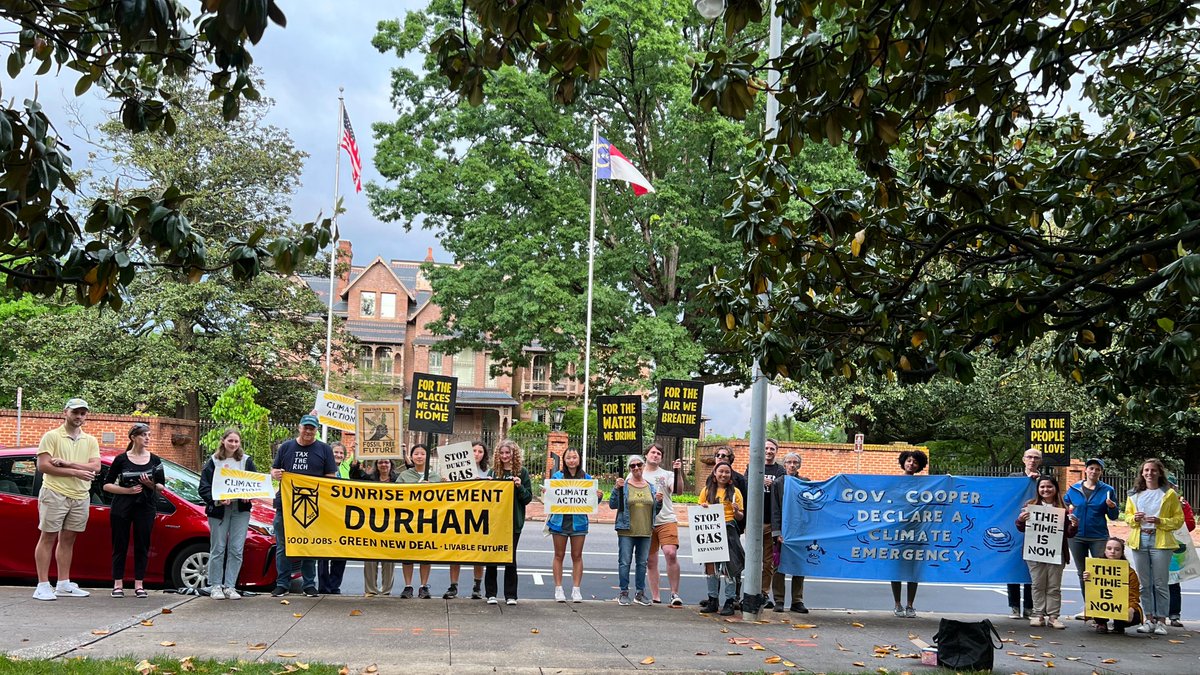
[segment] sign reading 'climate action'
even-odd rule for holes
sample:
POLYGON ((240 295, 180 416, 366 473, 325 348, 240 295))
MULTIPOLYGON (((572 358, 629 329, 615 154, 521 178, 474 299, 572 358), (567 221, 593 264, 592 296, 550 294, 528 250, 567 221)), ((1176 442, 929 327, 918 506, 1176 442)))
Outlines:
POLYGON ((414 373, 409 419, 409 430, 444 434, 453 433, 457 388, 457 378, 423 373, 414 373))

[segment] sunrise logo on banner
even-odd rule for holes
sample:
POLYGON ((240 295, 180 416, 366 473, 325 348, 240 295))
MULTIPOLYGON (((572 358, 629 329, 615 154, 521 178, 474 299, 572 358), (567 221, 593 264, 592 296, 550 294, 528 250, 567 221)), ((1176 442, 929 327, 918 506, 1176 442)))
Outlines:
POLYGON ((783 544, 779 571, 786 574, 833 578, 961 583, 1029 583, 1029 572, 1020 552, 1024 537, 1016 529, 1015 518, 1034 490, 1033 482, 1023 478, 989 478, 946 476, 889 476, 841 474, 820 483, 785 477, 782 519, 783 544))

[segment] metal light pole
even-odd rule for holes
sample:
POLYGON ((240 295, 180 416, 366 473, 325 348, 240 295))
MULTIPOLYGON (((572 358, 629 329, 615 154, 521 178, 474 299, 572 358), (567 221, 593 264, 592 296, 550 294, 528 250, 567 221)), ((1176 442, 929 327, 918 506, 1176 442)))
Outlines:
MULTIPOLYGON (((746 527, 745 564, 742 581, 743 594, 742 601, 743 618, 749 620, 756 619, 764 602, 760 594, 762 579, 763 528, 762 523, 764 492, 765 434, 768 382, 762 371, 760 362, 756 359, 753 364, 752 402, 748 465, 746 474, 748 495, 744 495, 746 506, 746 527)), ((769 11, 768 76, 768 93, 764 134, 771 139, 779 132, 779 107, 776 95, 780 79, 780 71, 773 66, 781 52, 782 21, 776 10, 776 0, 771 0, 769 11)), ((693 0, 698 13, 706 19, 715 20, 725 10, 725 0, 693 0)))

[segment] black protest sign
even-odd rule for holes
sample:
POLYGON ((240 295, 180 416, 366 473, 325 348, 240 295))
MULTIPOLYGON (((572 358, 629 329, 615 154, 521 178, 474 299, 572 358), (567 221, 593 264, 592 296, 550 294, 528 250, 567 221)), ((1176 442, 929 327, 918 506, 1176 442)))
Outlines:
POLYGON ((662 380, 658 388, 658 416, 655 435, 691 438, 699 438, 700 434, 702 402, 704 383, 698 381, 662 380))
POLYGON ((443 434, 453 433, 457 384, 457 378, 423 373, 414 373, 408 429, 415 431, 443 434))
POLYGON ((1067 466, 1070 462, 1070 412, 1026 412, 1026 448, 1033 448, 1042 452, 1042 466, 1067 466))
POLYGON ((598 415, 598 426, 597 453, 609 455, 626 455, 641 452, 642 432, 641 398, 637 396, 603 396, 596 399, 598 415))

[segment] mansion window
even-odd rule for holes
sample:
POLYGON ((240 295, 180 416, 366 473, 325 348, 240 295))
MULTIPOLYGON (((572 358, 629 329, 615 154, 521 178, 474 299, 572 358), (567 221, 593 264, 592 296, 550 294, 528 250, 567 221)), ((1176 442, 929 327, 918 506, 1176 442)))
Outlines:
POLYGON ((368 347, 361 348, 359 353, 358 368, 361 371, 368 371, 372 370, 374 361, 373 356, 373 348, 368 347))
POLYGON ((380 351, 378 361, 378 371, 385 373, 391 373, 393 370, 393 362, 394 360, 392 348, 382 348, 380 351))
POLYGON ((453 362, 454 372, 454 376, 458 378, 458 387, 471 387, 475 386, 475 355, 473 351, 469 350, 463 350, 454 355, 453 362))
POLYGON ((380 293, 380 318, 395 318, 396 314, 396 294, 392 293, 380 293))
POLYGON ((360 295, 360 315, 364 317, 372 317, 376 316, 376 294, 373 292, 362 292, 360 295))
POLYGON ((443 354, 440 352, 431 351, 429 353, 429 372, 433 374, 441 374, 443 367, 443 354))

